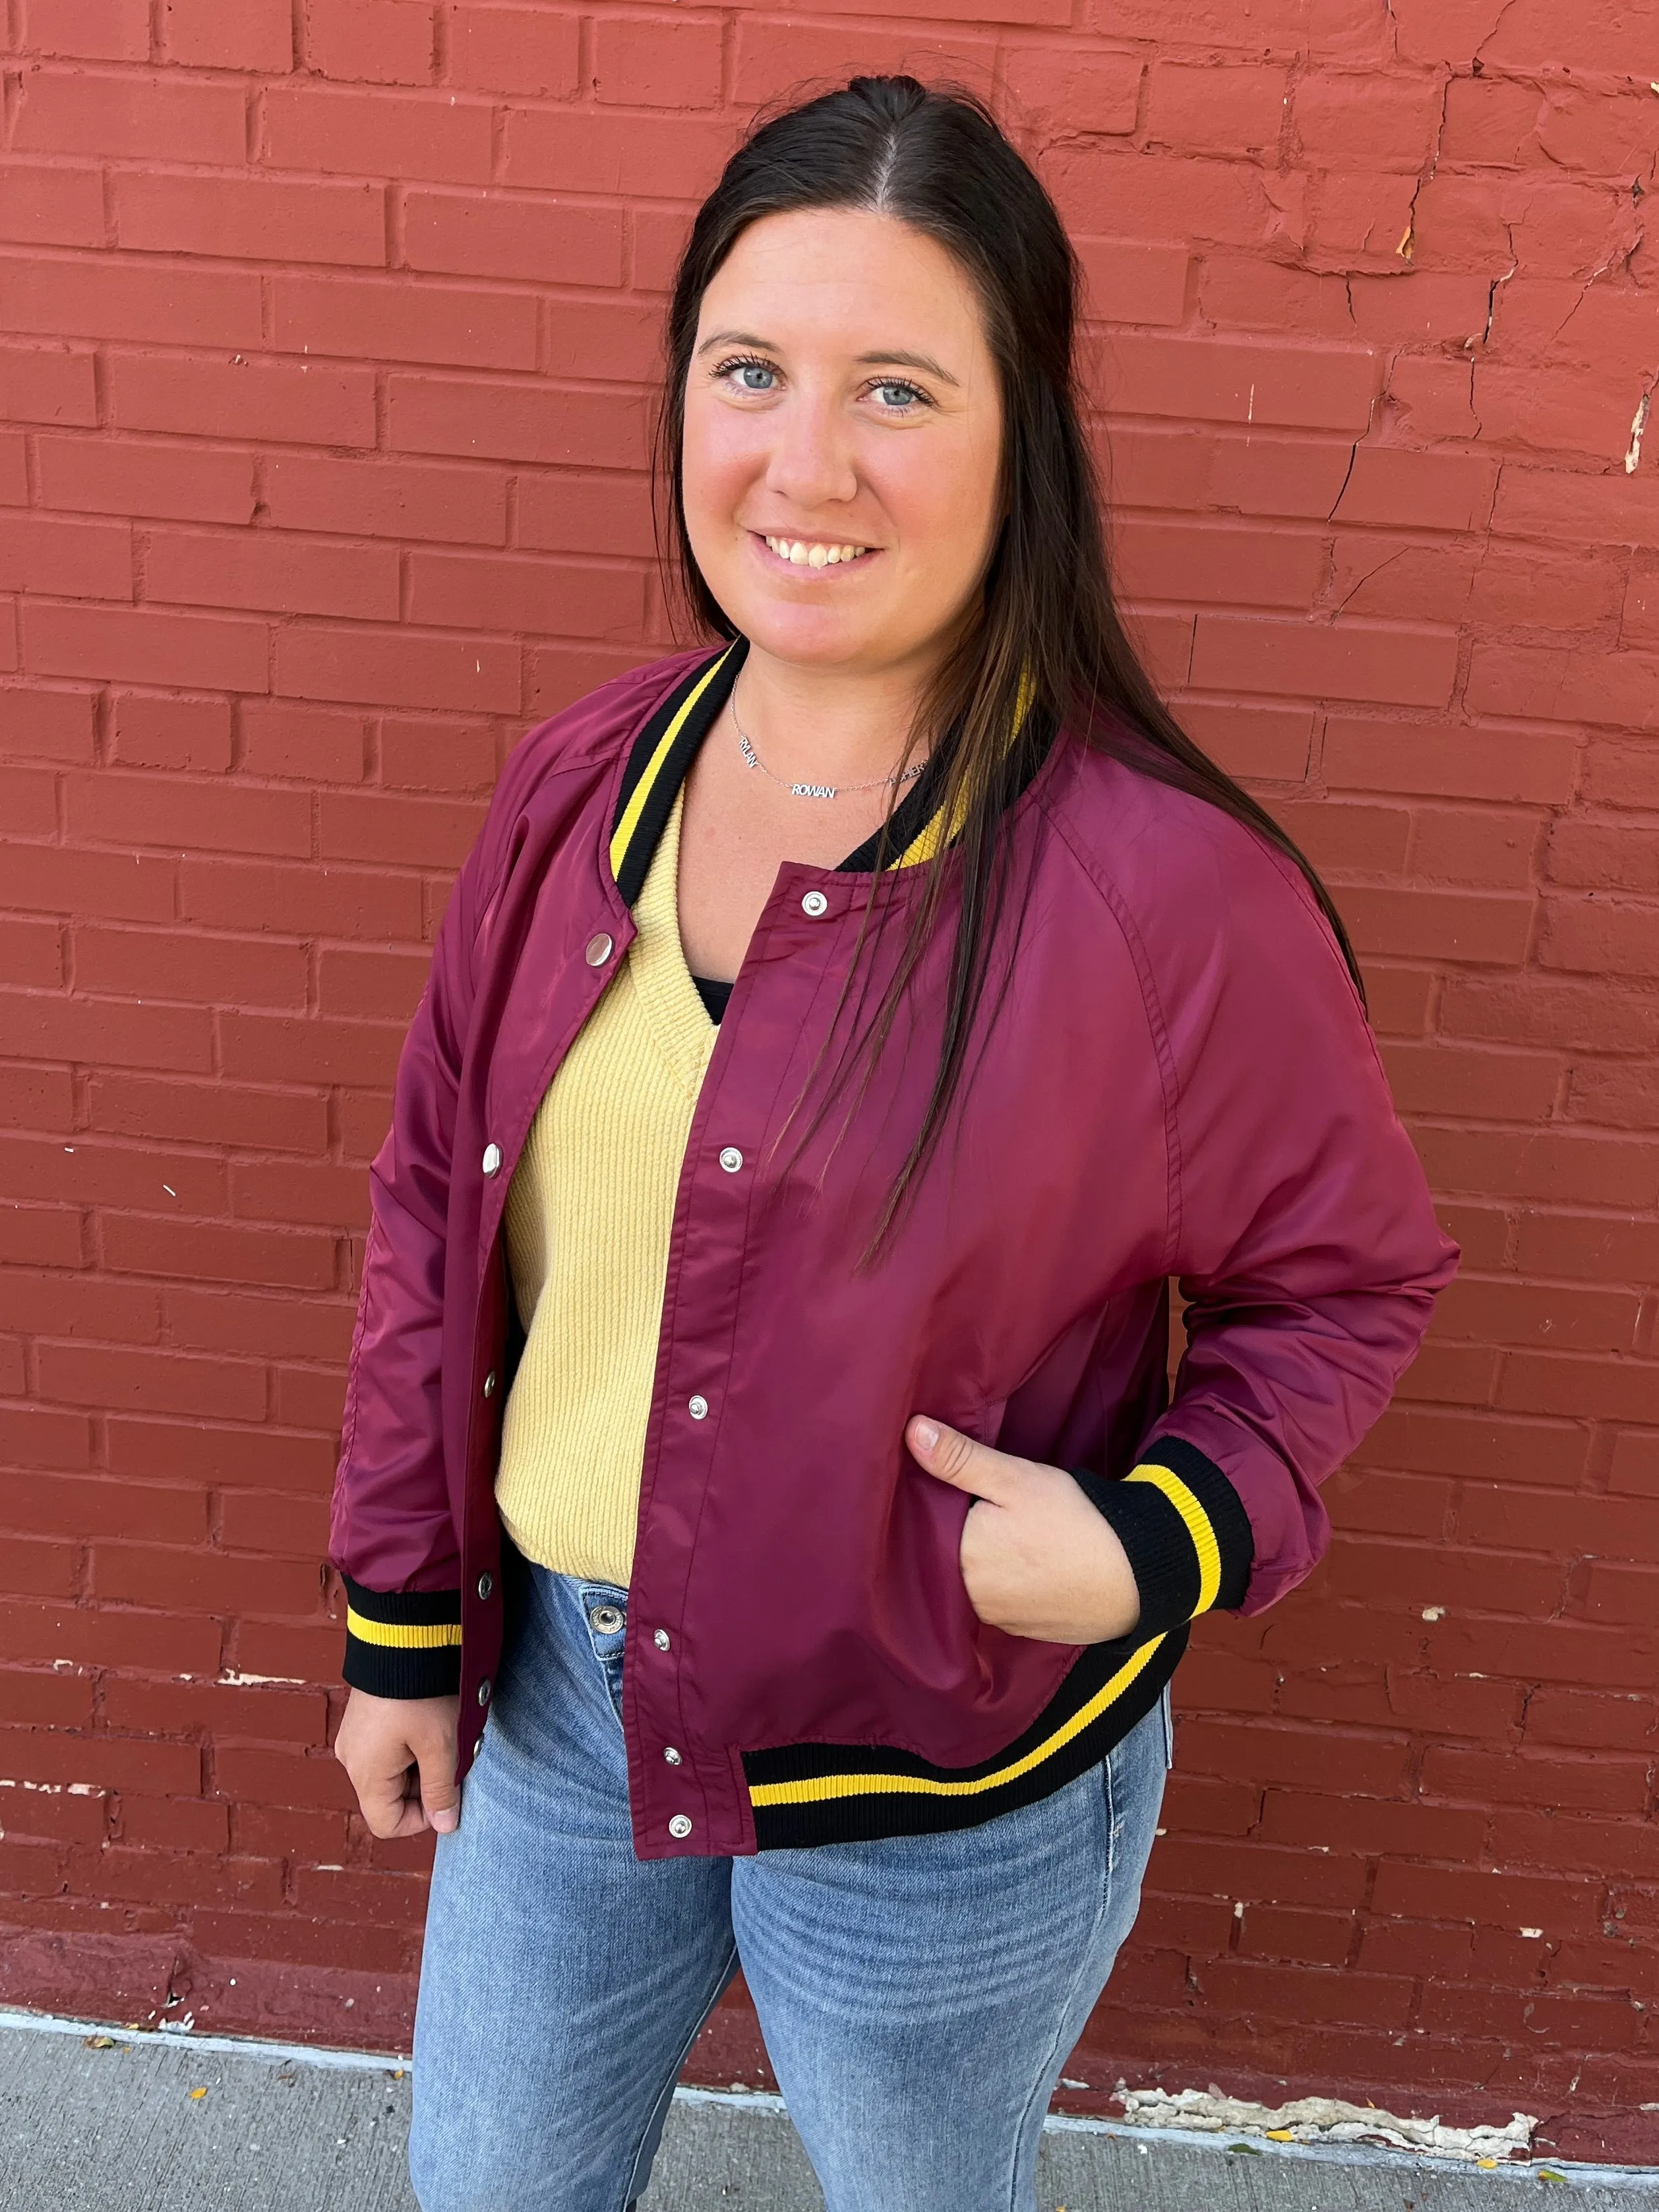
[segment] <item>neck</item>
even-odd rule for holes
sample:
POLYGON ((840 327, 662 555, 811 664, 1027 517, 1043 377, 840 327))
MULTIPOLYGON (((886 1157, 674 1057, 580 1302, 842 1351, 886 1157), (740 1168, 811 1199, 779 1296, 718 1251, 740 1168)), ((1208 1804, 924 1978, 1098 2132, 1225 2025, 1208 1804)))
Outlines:
POLYGON ((823 781, 845 783, 887 775, 898 766, 931 666, 904 664, 870 670, 817 667, 780 659, 751 643, 734 693, 734 704, 742 726, 775 772, 823 781))

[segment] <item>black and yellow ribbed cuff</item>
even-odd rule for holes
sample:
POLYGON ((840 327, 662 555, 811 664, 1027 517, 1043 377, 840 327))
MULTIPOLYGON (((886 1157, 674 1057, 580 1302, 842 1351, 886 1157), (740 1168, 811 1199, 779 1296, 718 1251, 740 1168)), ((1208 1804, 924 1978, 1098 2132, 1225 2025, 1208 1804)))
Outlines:
POLYGON ((1214 1607, 1236 1608, 1245 1597, 1254 1559, 1254 1535, 1246 1510, 1229 1480, 1206 1455, 1181 1438, 1159 1437, 1127 1477, 1116 1480, 1079 1468, 1071 1471, 1091 1502, 1111 1524, 1128 1557, 1143 1602, 1136 1635, 1143 1638, 1166 1632, 1214 1607))
POLYGON ((343 1673, 346 1684, 384 1698, 414 1698, 455 1693, 459 1690, 461 1634, 460 1591, 380 1593, 369 1589, 345 1577, 348 1603, 346 1652, 343 1673))

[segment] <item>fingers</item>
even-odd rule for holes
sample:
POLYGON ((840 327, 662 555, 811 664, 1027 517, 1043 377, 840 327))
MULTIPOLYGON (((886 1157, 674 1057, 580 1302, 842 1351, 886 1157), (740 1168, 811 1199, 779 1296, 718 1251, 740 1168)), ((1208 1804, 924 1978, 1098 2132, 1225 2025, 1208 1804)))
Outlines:
POLYGON ((460 1789, 454 1778, 455 1744, 453 1730, 445 1741, 422 1747, 418 1763, 420 1808, 423 1811, 426 1823, 437 1833, 450 1833, 459 1826, 460 1789))
POLYGON ((908 1423, 905 1438, 914 1457, 924 1469, 939 1480, 997 1503, 1012 1493, 1018 1485, 1018 1471, 1024 1463, 974 1440, 927 1416, 917 1416, 908 1423))

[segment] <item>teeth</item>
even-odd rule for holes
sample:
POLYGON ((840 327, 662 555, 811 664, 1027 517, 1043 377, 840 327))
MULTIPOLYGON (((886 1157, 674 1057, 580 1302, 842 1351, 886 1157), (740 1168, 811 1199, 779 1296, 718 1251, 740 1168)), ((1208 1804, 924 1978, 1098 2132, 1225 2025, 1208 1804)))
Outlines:
POLYGON ((870 550, 866 547, 849 544, 830 545, 821 543, 811 544, 768 535, 764 540, 775 554, 795 565, 816 568, 854 561, 870 550))

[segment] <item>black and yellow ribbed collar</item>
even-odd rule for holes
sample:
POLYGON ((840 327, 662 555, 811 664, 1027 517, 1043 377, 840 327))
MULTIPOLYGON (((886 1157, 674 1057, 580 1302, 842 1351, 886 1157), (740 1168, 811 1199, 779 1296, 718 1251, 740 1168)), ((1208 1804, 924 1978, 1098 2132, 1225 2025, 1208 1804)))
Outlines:
MULTIPOLYGON (((613 825, 610 854, 612 872, 623 901, 630 908, 637 899, 677 797, 705 736, 725 706, 748 651, 748 641, 740 637, 687 674, 656 708, 635 741, 623 780, 613 825)), ((945 839, 942 810, 943 764, 934 757, 895 810, 890 820, 837 865, 841 872, 870 872, 882 864, 894 869, 931 860, 945 839)))

